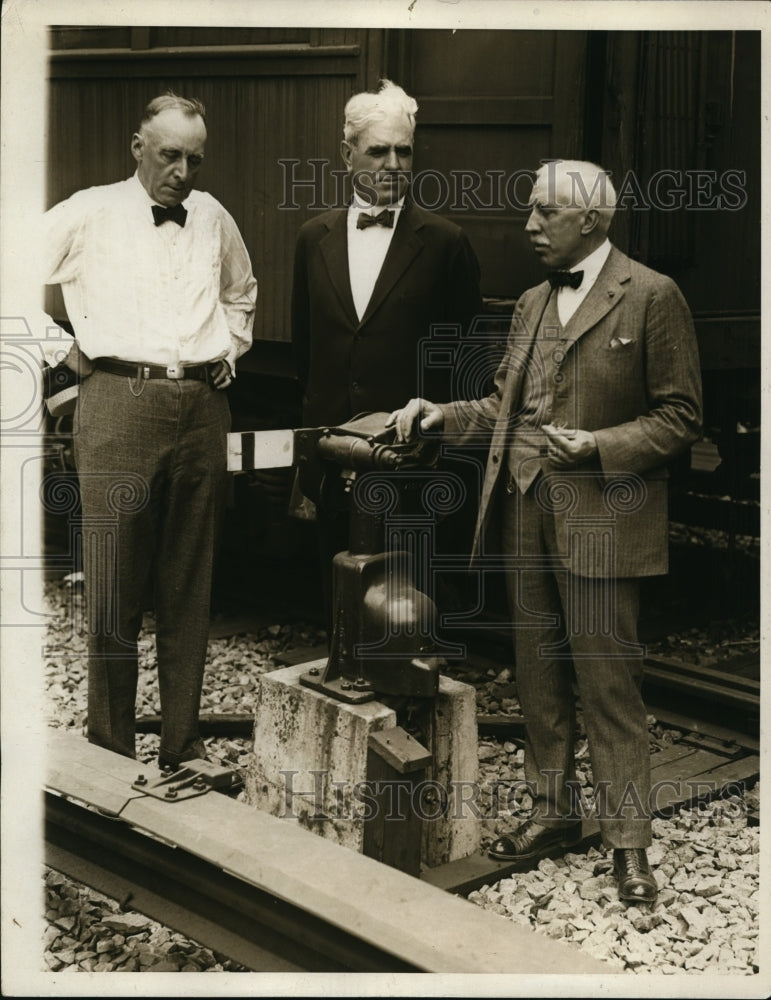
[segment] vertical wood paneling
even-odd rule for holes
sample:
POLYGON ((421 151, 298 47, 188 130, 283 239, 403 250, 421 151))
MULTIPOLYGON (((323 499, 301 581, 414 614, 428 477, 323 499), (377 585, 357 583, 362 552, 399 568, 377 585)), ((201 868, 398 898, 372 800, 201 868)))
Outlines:
MULTIPOLYGON (((237 221, 251 256, 260 289, 254 338, 272 341, 289 340, 289 307, 294 244, 298 228, 311 213, 312 192, 299 189, 293 200, 301 206, 294 210, 281 207, 285 202, 283 159, 298 159, 297 176, 311 177, 310 159, 326 159, 332 169, 343 168, 339 153, 344 103, 359 88, 363 74, 358 60, 351 60, 353 72, 349 75, 208 76, 195 78, 175 76, 170 62, 168 75, 137 79, 52 80, 50 111, 48 204, 54 204, 82 187, 113 182, 129 176, 136 168, 128 146, 145 104, 154 96, 169 89, 202 100, 207 109, 208 135, 206 157, 197 186, 220 200, 237 221)), ((61 298, 55 295, 48 305, 62 316, 61 298)), ((323 196, 332 203, 335 189, 328 184, 323 196)), ((346 40, 347 32, 335 32, 335 41, 346 40)))
POLYGON ((528 185, 521 180, 506 197, 505 180, 518 172, 537 168, 541 160, 556 157, 571 158, 580 156, 582 146, 586 45, 586 32, 482 30, 457 32, 429 30, 400 33, 389 49, 389 63, 404 76, 399 81, 425 108, 423 119, 419 107, 414 171, 436 170, 447 176, 450 192, 458 191, 457 174, 464 171, 481 175, 477 202, 492 206, 482 210, 468 197, 453 198, 437 209, 464 227, 482 263, 482 290, 487 296, 514 297, 541 278, 541 271, 524 234, 528 185), (500 171, 504 179, 500 197, 496 197, 492 172, 500 171), (440 98, 442 108, 454 108, 454 114, 443 111, 440 120, 430 120, 440 98))
MULTIPOLYGON (((358 55, 267 59, 242 53, 238 61, 192 56, 182 65, 172 57, 110 60, 92 79, 86 59, 79 72, 60 62, 50 88, 48 201, 50 205, 85 186, 110 182, 128 176, 135 169, 128 145, 145 103, 170 87, 205 101, 209 112, 209 142, 200 184, 223 202, 241 227, 261 285, 255 337, 286 342, 292 261, 296 230, 311 213, 309 191, 298 192, 299 210, 280 209, 284 197, 281 158, 300 160, 299 174, 309 176, 311 158, 327 158, 332 169, 343 167, 339 157, 343 104, 355 91, 373 87, 380 76, 389 75, 424 103, 418 118, 415 170, 504 172, 533 168, 542 157, 582 155, 581 135, 586 115, 603 114, 602 145, 594 154, 621 179, 633 168, 643 184, 658 168, 744 170, 749 202, 741 210, 690 212, 683 227, 676 213, 629 210, 618 215, 614 238, 645 259, 671 265, 694 307, 722 309, 758 308, 760 281, 759 33, 755 32, 665 33, 609 32, 604 86, 583 103, 586 33, 541 31, 390 31, 347 28, 153 28, 149 46, 259 45, 357 45, 358 55), (456 117, 435 111, 441 102, 457 109, 456 117), (517 120, 516 101, 530 109, 517 120)), ((523 231, 525 212, 505 202, 498 210, 442 209, 467 229, 482 262, 484 293, 511 298, 539 277, 523 231)), ((130 31, 120 28, 68 26, 52 29, 53 44, 62 52, 104 48, 130 50, 130 31)))

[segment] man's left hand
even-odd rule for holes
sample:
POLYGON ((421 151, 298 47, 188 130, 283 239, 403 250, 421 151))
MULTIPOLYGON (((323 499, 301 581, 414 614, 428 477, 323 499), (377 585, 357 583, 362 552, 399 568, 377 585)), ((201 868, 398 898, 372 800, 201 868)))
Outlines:
POLYGON ((550 463, 556 468, 566 469, 581 465, 596 455, 598 449, 595 438, 593 433, 577 429, 570 429, 556 426, 552 424, 545 424, 542 428, 548 440, 548 448, 547 457, 550 463))
POLYGON ((218 368, 215 369, 212 375, 212 381, 214 389, 226 389, 231 385, 232 381, 231 369, 227 360, 223 359, 218 364, 218 368))

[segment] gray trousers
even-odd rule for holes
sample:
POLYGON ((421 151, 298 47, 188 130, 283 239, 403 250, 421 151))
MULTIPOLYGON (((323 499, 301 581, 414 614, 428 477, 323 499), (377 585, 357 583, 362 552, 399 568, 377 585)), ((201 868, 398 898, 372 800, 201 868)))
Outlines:
POLYGON ((646 711, 641 695, 644 650, 636 643, 640 585, 636 579, 596 579, 575 576, 561 566, 561 554, 557 552, 553 515, 536 501, 532 487, 524 496, 515 489, 502 500, 503 551, 511 562, 506 574, 509 604, 512 616, 517 688, 526 723, 525 775, 534 792, 535 818, 543 824, 564 825, 582 814, 577 810, 574 757, 576 686, 586 728, 602 838, 606 848, 643 848, 651 844, 649 744, 646 711))
POLYGON ((161 756, 172 763, 203 756, 205 750, 198 733, 198 717, 208 638, 212 571, 226 485, 226 436, 231 424, 226 395, 194 380, 135 380, 97 370, 82 383, 74 435, 75 453, 82 503, 83 554, 89 651, 88 738, 92 742, 129 757, 135 757, 135 709, 138 674, 137 641, 144 611, 152 601, 156 615, 157 666, 162 717, 161 756))

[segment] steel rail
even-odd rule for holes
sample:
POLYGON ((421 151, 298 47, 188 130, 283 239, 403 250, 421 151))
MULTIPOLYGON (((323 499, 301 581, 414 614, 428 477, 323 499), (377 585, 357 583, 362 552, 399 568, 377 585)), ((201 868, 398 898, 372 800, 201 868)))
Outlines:
POLYGON ((102 892, 118 876, 130 895, 132 904, 165 924, 173 922, 186 935, 196 930, 210 940, 213 927, 217 929, 217 949, 254 971, 371 972, 396 972, 419 971, 416 967, 356 938, 261 889, 257 888, 182 850, 146 835, 119 819, 111 819, 47 792, 45 806, 46 861, 53 867, 66 867, 102 892))
MULTIPOLYGON (((682 698, 691 715, 706 722, 724 719, 739 733, 749 736, 759 731, 760 703, 760 685, 758 681, 726 670, 689 663, 670 657, 648 655, 644 661, 644 696, 647 703, 663 710, 672 710, 682 698)), ((252 736, 254 716, 246 713, 205 713, 200 716, 199 725, 202 736, 252 736)), ((480 734, 505 737, 523 734, 524 718, 520 715, 507 715, 499 713, 478 713, 477 720, 480 734)), ((137 721, 137 732, 160 734, 161 715, 153 714, 140 717, 137 721)), ((474 670, 473 658, 467 666, 459 665, 451 673, 458 679, 463 679, 463 673, 474 670)), ((308 661, 316 659, 317 649, 306 650, 308 661)), ((302 658, 288 658, 276 662, 303 662, 302 658)))
MULTIPOLYGON (((77 867, 75 878, 112 876, 131 894, 136 908, 151 915, 152 896, 167 899, 178 919, 187 912, 200 928, 219 926, 218 950, 226 949, 236 961, 263 971, 286 971, 287 965, 315 971, 574 974, 578 972, 607 975, 607 966, 565 943, 542 938, 416 878, 312 834, 290 820, 273 817, 215 792, 167 803, 134 787, 139 764, 94 746, 79 737, 51 730, 46 788, 46 829, 52 863, 77 867)), ((149 778, 154 768, 142 768, 149 778)))

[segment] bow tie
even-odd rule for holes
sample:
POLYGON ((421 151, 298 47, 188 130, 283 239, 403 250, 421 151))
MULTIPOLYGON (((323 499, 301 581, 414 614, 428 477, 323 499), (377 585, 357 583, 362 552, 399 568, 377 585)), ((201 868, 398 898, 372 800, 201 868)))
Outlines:
POLYGON ((389 228, 393 227, 395 211, 386 209, 376 215, 372 215, 364 212, 360 212, 357 219, 357 229, 365 229, 374 225, 378 225, 389 228))
POLYGON ((552 288, 558 288, 568 286, 574 289, 578 289, 582 282, 584 271, 579 271, 558 270, 548 273, 548 280, 552 288))
POLYGON ((187 215, 187 211, 181 203, 171 207, 164 207, 156 205, 151 205, 155 226, 159 226, 168 220, 175 221, 180 227, 184 227, 187 215))

